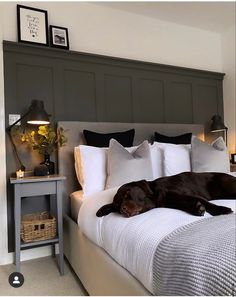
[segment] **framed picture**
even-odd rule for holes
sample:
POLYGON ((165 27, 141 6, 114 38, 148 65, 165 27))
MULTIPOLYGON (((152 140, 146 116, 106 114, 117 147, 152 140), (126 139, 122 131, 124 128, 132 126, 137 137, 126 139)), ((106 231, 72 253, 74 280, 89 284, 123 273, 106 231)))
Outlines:
POLYGON ((47 46, 49 45, 48 36, 48 18, 47 11, 35 8, 19 5, 17 5, 17 14, 18 36, 18 41, 21 42, 34 44, 38 44, 42 45, 47 46))
POLYGON ((232 154, 231 155, 231 162, 232 164, 236 164, 236 153, 232 154))
POLYGON ((69 49, 69 42, 68 33, 68 29, 63 27, 53 26, 51 24, 50 29, 50 44, 52 47, 65 49, 69 49))

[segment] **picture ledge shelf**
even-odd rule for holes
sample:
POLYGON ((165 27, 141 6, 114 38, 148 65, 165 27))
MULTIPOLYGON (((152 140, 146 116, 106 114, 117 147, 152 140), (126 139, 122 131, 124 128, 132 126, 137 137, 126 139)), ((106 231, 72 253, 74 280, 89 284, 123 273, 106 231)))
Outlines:
POLYGON ((132 68, 157 71, 160 69, 161 72, 172 73, 182 75, 186 75, 197 77, 222 80, 225 74, 225 73, 197 69, 178 66, 162 64, 145 61, 128 59, 119 57, 108 56, 97 54, 67 50, 48 47, 38 45, 34 45, 17 42, 3 40, 3 48, 4 52, 15 52, 25 54, 31 54, 35 55, 35 51, 37 51, 37 55, 42 55, 45 57, 58 58, 62 58, 68 60, 79 60, 87 62, 89 58, 89 63, 106 64, 108 65, 112 62, 114 66, 114 62, 121 67, 127 67, 131 66, 132 68))

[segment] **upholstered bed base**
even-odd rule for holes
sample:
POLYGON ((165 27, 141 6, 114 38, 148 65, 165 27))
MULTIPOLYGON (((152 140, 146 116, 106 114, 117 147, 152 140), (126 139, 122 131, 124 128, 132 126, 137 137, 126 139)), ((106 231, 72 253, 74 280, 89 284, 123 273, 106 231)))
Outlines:
POLYGON ((140 282, 136 279, 125 269, 116 262, 101 248, 90 241, 80 230, 78 226, 69 216, 65 215, 64 218, 64 253, 73 269, 83 284, 89 295, 110 295, 124 296, 151 295, 151 293, 144 288, 140 282))

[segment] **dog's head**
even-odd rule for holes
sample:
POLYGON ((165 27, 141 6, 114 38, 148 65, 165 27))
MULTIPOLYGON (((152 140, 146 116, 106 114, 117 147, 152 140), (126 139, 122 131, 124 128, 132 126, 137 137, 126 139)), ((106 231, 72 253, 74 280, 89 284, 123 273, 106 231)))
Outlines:
POLYGON ((151 197, 152 197, 153 193, 147 181, 141 180, 142 181, 132 182, 124 185, 119 188, 115 196, 112 203, 105 205, 99 209, 96 215, 99 217, 106 215, 112 212, 118 212, 122 214, 126 217, 130 217, 147 211, 155 207, 155 205, 152 201, 151 197))

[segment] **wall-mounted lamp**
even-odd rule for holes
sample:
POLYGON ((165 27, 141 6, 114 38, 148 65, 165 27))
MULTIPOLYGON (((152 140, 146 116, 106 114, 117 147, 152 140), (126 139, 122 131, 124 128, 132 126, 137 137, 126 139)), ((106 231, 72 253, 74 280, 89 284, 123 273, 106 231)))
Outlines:
POLYGON ((211 120, 212 120, 212 122, 210 128, 211 132, 219 132, 224 131, 225 135, 225 142, 227 146, 227 134, 228 128, 225 126, 223 121, 220 115, 217 114, 213 116, 211 120))
POLYGON ((44 109, 44 105, 43 101, 36 100, 32 100, 31 104, 27 112, 19 119, 14 123, 5 129, 8 135, 13 148, 14 153, 20 165, 20 169, 25 172, 25 167, 22 162, 18 154, 17 149, 12 137, 11 132, 12 128, 19 122, 28 116, 27 123, 37 125, 46 125, 50 123, 49 118, 49 116, 44 109))

